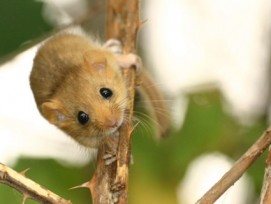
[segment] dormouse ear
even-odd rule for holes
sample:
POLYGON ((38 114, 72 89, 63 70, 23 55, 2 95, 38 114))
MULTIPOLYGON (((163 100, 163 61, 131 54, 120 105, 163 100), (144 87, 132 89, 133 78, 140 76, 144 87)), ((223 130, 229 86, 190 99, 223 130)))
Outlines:
POLYGON ((60 102, 56 100, 51 100, 53 101, 43 103, 41 106, 41 111, 44 117, 51 123, 61 128, 62 127, 66 126, 67 118, 67 117, 64 112, 65 112, 61 103, 62 102, 60 102))
POLYGON ((84 61, 88 66, 89 67, 94 67, 94 68, 99 70, 103 70, 105 69, 107 65, 107 61, 106 58, 102 52, 98 50, 93 50, 85 52, 83 58, 84 56, 84 61))

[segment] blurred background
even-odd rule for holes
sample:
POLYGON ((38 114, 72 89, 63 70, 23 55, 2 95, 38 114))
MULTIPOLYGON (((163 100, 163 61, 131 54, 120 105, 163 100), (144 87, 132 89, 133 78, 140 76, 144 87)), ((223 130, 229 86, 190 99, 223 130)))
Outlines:
MULTIPOLYGON (((141 18, 144 22, 138 37, 138 51, 145 65, 155 79, 157 85, 167 96, 167 101, 172 110, 172 131, 163 141, 157 142, 152 137, 153 132, 148 117, 141 118, 143 124, 136 127, 132 142, 132 150, 134 162, 130 169, 129 204, 165 204, 192 204, 217 181, 223 174, 258 138, 270 123, 270 56, 271 0, 237 0, 209 0, 203 1, 181 0, 150 0, 141 2, 141 18)), ((105 0, 61 0, 57 1, 47 0, 1 0, 0 5, 0 157, 0 162, 12 167, 19 172, 29 168, 28 177, 74 203, 91 203, 91 195, 87 189, 68 190, 72 187, 88 181, 95 168, 95 150, 90 150, 80 146, 42 118, 37 111, 29 85, 28 79, 35 53, 39 43, 59 30, 73 24, 80 25, 92 36, 104 40, 105 24, 105 0)), ((220 203, 257 203, 260 194, 264 172, 266 153, 257 160, 238 184, 225 197, 221 198, 220 203)), ((0 203, 21 203, 22 197, 16 190, 0 184, 0 203)), ((145 112, 139 99, 137 111, 145 112)), ((34 200, 25 203, 36 203, 34 200)))

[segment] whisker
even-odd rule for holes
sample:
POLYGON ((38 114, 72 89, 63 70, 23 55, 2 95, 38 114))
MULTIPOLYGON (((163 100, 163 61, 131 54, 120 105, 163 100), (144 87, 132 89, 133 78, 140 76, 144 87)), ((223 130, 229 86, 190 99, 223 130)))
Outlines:
POLYGON ((149 122, 146 120, 142 118, 140 119, 135 116, 134 115, 134 120, 136 120, 139 128, 136 129, 141 132, 143 135, 143 130, 145 130, 145 132, 149 135, 153 133, 153 129, 149 122))
POLYGON ((158 122, 153 118, 147 114, 142 112, 134 111, 135 116, 145 117, 144 118, 149 120, 150 120, 150 121, 158 124, 158 122))
POLYGON ((139 117, 137 118, 142 117, 140 119, 145 121, 146 122, 150 122, 155 125, 158 126, 159 126, 159 123, 153 118, 147 114, 135 111, 134 112, 136 115, 133 117, 139 117))

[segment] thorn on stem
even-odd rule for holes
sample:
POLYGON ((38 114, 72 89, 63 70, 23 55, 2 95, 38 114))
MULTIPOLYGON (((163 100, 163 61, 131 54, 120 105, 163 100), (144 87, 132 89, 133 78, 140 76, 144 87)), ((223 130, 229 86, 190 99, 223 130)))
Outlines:
POLYGON ((25 204, 26 200, 30 198, 32 198, 27 194, 23 193, 23 199, 22 204, 25 204))
POLYGON ((68 189, 71 190, 72 190, 80 188, 90 188, 90 182, 88 182, 90 181, 86 182, 80 185, 70 188, 68 189))
POLYGON ((139 26, 137 27, 141 28, 147 21, 148 23, 148 19, 144 19, 146 20, 143 20, 139 22, 139 26))
POLYGON ((28 168, 18 173, 21 174, 22 176, 26 176, 26 173, 31 169, 29 168, 28 168))

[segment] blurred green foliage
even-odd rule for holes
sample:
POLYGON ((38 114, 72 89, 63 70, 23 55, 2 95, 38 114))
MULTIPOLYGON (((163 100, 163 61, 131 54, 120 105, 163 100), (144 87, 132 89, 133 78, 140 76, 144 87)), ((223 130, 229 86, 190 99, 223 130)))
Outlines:
MULTIPOLYGON (((134 163, 131 167, 129 194, 130 204, 146 203, 151 204, 177 203, 176 196, 176 187, 184 175, 186 168, 190 161, 202 153, 214 151, 220 151, 227 154, 235 160, 239 158, 247 149, 251 145, 256 141, 266 127, 264 119, 260 120, 250 127, 245 127, 241 125, 231 117, 225 114, 222 108, 222 97, 217 89, 204 92, 192 94, 188 96, 190 100, 186 117, 185 122, 181 130, 173 132, 165 140, 158 143, 154 141, 150 134, 150 130, 143 126, 139 126, 135 131, 132 142, 132 148, 134 163)), ((41 15, 42 3, 32 0, 26 0, 22 1, 18 0, 0 1, 0 37, 1 41, 0 52, 0 57, 2 58, 18 49, 24 44, 50 31, 53 28, 45 22, 41 15)), ((81 189, 69 190, 69 188, 81 184, 88 180, 91 176, 95 167, 94 163, 79 168, 64 166, 57 162, 52 160, 44 160, 21 158, 14 168, 19 172, 27 168, 31 169, 27 174, 27 176, 42 185, 76 204, 86 203, 90 203, 91 197, 89 191, 85 189, 81 189)), ((264 157, 261 157, 249 170, 248 172, 256 186, 256 190, 259 195, 262 182, 264 170, 264 157)), ((0 203, 7 203, 12 204, 21 203, 22 197, 18 192, 4 185, 0 185, 0 203)), ((37 203, 33 201, 27 201, 27 203, 37 203)))
POLYGON ((23 45, 30 43, 34 39, 47 32, 53 28, 50 25, 46 23, 41 14, 42 6, 43 5, 41 2, 33 0, 26 0, 22 1, 18 0, 0 0, 0 37, 1 41, 0 52, 0 57, 3 57, 11 52, 15 51, 23 45))
MULTIPOLYGON (((132 167, 130 196, 132 203, 176 203, 175 196, 177 186, 184 175, 187 165, 196 157, 203 153, 218 151, 225 153, 236 161, 258 138, 266 127, 264 120, 260 121, 249 127, 245 127, 239 124, 232 118, 223 112, 222 105, 222 97, 217 90, 212 90, 204 92, 192 94, 188 96, 190 100, 188 110, 184 124, 181 130, 173 133, 163 141, 157 144, 149 137, 144 134, 135 134, 133 142, 133 154, 135 159, 135 163, 132 167), (147 185, 149 189, 142 190, 147 185)), ((260 193, 264 171, 265 161, 266 156, 261 156, 248 171, 255 185, 257 194, 260 193)))

